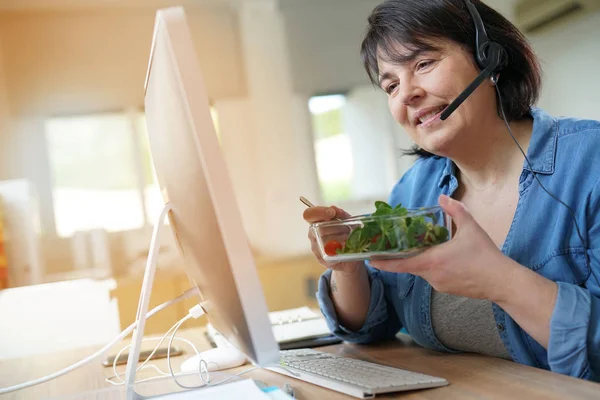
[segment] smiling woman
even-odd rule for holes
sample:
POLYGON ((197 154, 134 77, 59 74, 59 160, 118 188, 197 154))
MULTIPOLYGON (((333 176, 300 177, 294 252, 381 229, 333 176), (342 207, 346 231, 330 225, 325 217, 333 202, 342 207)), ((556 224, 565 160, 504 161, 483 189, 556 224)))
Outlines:
MULTIPOLYGON (((415 96, 414 90, 426 90, 436 97, 437 104, 424 108, 417 109, 409 115, 401 115, 402 108, 393 108, 392 113, 398 122, 406 128, 409 134, 414 133, 416 125, 424 128, 436 122, 435 118, 423 122, 423 116, 433 111, 442 111, 479 73, 476 60, 473 56, 475 44, 475 27, 464 2, 448 1, 443 8, 428 2, 419 2, 412 4, 405 2, 386 2, 370 18, 371 30, 363 42, 361 52, 364 64, 371 81, 382 88, 391 97, 390 101, 408 101, 405 96, 415 96), (429 20, 439 22, 432 25, 423 23, 429 20), (409 75, 401 76, 402 71, 410 71, 409 75), (388 23, 392 18, 396 23, 388 23)), ((503 69, 497 86, 503 100, 502 105, 509 121, 517 121, 529 118, 529 108, 538 100, 541 83, 541 72, 538 60, 523 34, 501 15, 481 2, 477 2, 481 19, 487 22, 487 33, 506 50, 509 61, 503 69)), ((495 103, 495 90, 491 84, 471 96, 472 112, 477 113, 493 110, 490 105, 478 101, 486 98, 495 103)), ((417 144, 411 153, 426 157, 432 156, 435 152, 429 152, 411 135, 417 144)), ((484 122, 482 118, 465 115, 462 122, 472 127, 473 119, 484 122)), ((497 115, 500 116, 500 104, 496 104, 497 115)))
MULTIPOLYGON (((404 328, 418 344, 438 351, 482 353, 576 377, 600 381, 600 160, 594 152, 600 145, 600 121, 553 117, 535 106, 541 85, 540 64, 523 34, 503 16, 479 0, 387 0, 373 10, 360 53, 371 81, 387 93, 390 113, 414 141, 419 159, 394 187, 387 202, 393 207, 417 208, 440 205, 454 221, 452 239, 411 258, 380 261, 327 263, 314 251, 320 263, 328 269, 320 280, 318 298, 332 331, 345 340, 364 343, 388 339, 404 328)), ((304 211, 305 220, 311 223, 349 217, 343 209, 333 207, 312 207, 304 211)))

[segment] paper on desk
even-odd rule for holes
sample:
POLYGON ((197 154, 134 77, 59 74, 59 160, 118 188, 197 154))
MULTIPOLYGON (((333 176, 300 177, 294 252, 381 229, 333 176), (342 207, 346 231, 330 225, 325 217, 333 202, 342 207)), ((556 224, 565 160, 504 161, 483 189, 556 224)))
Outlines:
POLYGON ((322 316, 317 314, 306 306, 298 308, 274 312, 270 312, 269 316, 275 338, 278 343, 284 343, 294 341, 315 338, 331 334, 325 320, 322 316))
POLYGON ((317 319, 315 320, 309 320, 291 324, 273 325, 272 328, 275 338, 278 343, 284 343, 292 341, 315 338, 331 334, 324 319, 317 319))
POLYGON ((306 306, 297 308, 279 311, 275 311, 269 312, 269 318, 272 325, 276 325, 281 324, 299 322, 307 320, 323 318, 306 306))
POLYGON ((212 387, 208 387, 195 390, 173 393, 164 396, 152 397, 154 399, 162 399, 169 400, 173 399, 180 400, 229 400, 233 399, 256 400, 271 400, 270 396, 259 389, 252 379, 243 379, 245 380, 222 384, 212 387))

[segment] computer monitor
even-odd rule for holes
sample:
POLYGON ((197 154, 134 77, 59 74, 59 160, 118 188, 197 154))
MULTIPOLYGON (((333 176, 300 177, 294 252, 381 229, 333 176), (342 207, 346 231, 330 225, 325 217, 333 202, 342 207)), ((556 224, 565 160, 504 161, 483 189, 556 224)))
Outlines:
POLYGON ((211 324, 233 345, 257 365, 264 366, 279 362, 279 348, 273 334, 263 293, 228 173, 211 117, 207 92, 183 9, 175 7, 158 11, 145 86, 145 108, 148 134, 153 162, 164 201, 173 206, 169 215, 171 227, 184 262, 187 276, 200 290, 202 303, 211 324))

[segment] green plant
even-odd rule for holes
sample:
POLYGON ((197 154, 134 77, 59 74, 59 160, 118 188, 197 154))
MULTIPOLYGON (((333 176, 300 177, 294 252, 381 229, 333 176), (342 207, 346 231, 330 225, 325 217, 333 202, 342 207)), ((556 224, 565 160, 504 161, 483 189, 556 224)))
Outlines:
POLYGON ((409 215, 408 210, 400 204, 394 208, 381 200, 375 203, 376 210, 362 227, 355 228, 350 234, 342 247, 336 250, 337 254, 389 251, 398 252, 428 247, 444 242, 449 238, 449 232, 445 227, 437 224, 437 219, 434 213, 427 213, 420 215, 409 215), (396 218, 389 218, 391 216, 396 218))

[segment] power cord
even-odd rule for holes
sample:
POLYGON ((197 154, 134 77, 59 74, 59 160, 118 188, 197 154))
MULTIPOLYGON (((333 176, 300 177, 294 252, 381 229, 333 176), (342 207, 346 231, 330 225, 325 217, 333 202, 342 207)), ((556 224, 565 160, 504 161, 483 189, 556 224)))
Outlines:
MULTIPOLYGON (((96 352, 84 359, 68 367, 47 376, 20 384, 0 389, 0 395, 9 393, 27 388, 53 380, 87 364, 102 356, 114 346, 129 335, 138 326, 136 321, 124 330, 112 341, 96 352)), ((194 287, 187 290, 181 295, 158 306, 153 309, 147 314, 146 318, 150 318, 154 315, 170 306, 193 296, 196 296, 200 293, 198 287, 194 287)))
MULTIPOLYGON (((148 367, 152 367, 160 374, 164 376, 169 376, 169 373, 164 372, 154 365, 148 363, 159 348, 176 326, 183 321, 186 321, 191 318, 197 319, 204 314, 204 311, 200 305, 197 305, 188 311, 188 315, 180 320, 170 328, 162 337, 156 338, 145 338, 141 341, 147 341, 160 340, 154 348, 150 355, 145 359, 141 365, 137 367, 136 372, 148 367)), ((105 379, 105 381, 113 385, 122 385, 126 382, 117 371, 117 361, 122 353, 131 347, 133 345, 129 344, 119 351, 113 362, 113 370, 114 376, 105 379), (118 382, 113 381, 114 378, 118 379, 118 382)), ((193 349, 196 355, 200 354, 195 345, 189 340, 181 338, 176 339, 187 343, 193 349)), ((170 350, 171 342, 168 350, 167 357, 170 358, 170 350)), ((135 381, 139 383, 146 380, 135 381)))
MULTIPOLYGON (((146 338, 143 340, 159 340, 159 342, 155 347, 151 353, 141 365, 137 367, 136 372, 146 368, 153 368, 158 372, 159 376, 147 378, 135 381, 135 383, 140 383, 155 380, 162 379, 166 376, 170 376, 177 385, 184 389, 199 389, 208 386, 215 386, 223 383, 254 370, 261 368, 259 367, 253 367, 214 383, 211 380, 207 362, 201 358, 199 361, 199 376, 204 384, 197 386, 187 386, 178 381, 177 377, 182 375, 175 373, 172 367, 170 350, 174 340, 181 340, 189 344, 197 355, 201 354, 194 345, 186 339, 178 338, 175 336, 180 327, 186 322, 191 319, 196 319, 204 315, 204 311, 200 305, 196 305, 190 309, 188 315, 181 319, 176 323, 160 338, 146 338), (167 349, 167 358, 169 373, 164 372, 154 364, 147 364, 152 357, 169 335, 170 335, 169 343, 167 349)), ((124 385, 125 381, 116 369, 116 361, 119 357, 121 353, 132 346, 128 345, 119 351, 113 363, 113 367, 114 377, 104 379, 109 383, 116 386, 124 385), (114 382, 115 378, 120 381, 114 382)))
MULTIPOLYGON (((210 374, 208 370, 206 361, 200 358, 198 375, 204 384, 199 386, 185 386, 178 381, 173 371, 170 359, 170 350, 177 331, 181 326, 184 323, 192 317, 197 318, 191 315, 188 315, 175 324, 170 340, 167 353, 167 360, 170 374, 175 383, 180 387, 184 389, 198 389, 210 386, 216 386, 222 384, 249 372, 263 368, 259 366, 252 367, 214 383, 210 380, 210 374)), ((301 375, 296 372, 292 371, 285 366, 278 364, 271 364, 272 367, 277 367, 286 371, 293 376, 298 377, 301 375)))
MULTIPOLYGON (((162 343, 166 340, 172 329, 172 328, 162 337, 143 338, 143 342, 152 341, 159 341, 153 351, 144 361, 141 365, 137 367, 137 371, 148 368, 154 368, 161 376, 169 376, 169 373, 161 370, 160 368, 153 364, 148 364, 157 350, 159 349, 162 343)), ((131 347, 131 343, 119 351, 116 356, 112 366, 114 375, 105 379, 106 382, 115 386, 124 384, 125 382, 121 375, 117 370, 117 362, 123 352, 127 350, 131 347)), ((200 353, 192 342, 183 338, 176 338, 176 340, 186 343, 192 348, 196 355, 200 353)))
POLYGON ((178 386, 184 389, 198 389, 209 386, 215 386, 226 382, 242 375, 260 368, 261 367, 252 367, 214 383, 211 380, 206 361, 202 359, 199 360, 199 369, 198 374, 203 383, 202 385, 196 386, 187 386, 180 383, 175 375, 171 364, 170 355, 170 348, 177 332, 181 325, 192 317, 189 315, 181 320, 175 325, 169 341, 167 356, 168 367, 172 378, 178 386))
POLYGON ((495 87, 498 96, 501 113, 506 126, 510 135, 524 157, 532 174, 542 189, 554 200, 564 206, 568 210, 573 221, 579 238, 584 248, 584 254, 586 262, 586 266, 596 281, 596 284, 600 285, 598 280, 591 267, 588 253, 587 252, 588 248, 586 240, 582 236, 579 226, 573 211, 569 206, 554 195, 542 184, 534 170, 526 154, 518 142, 513 133, 504 111, 501 93, 497 84, 497 75, 494 79, 495 87))

